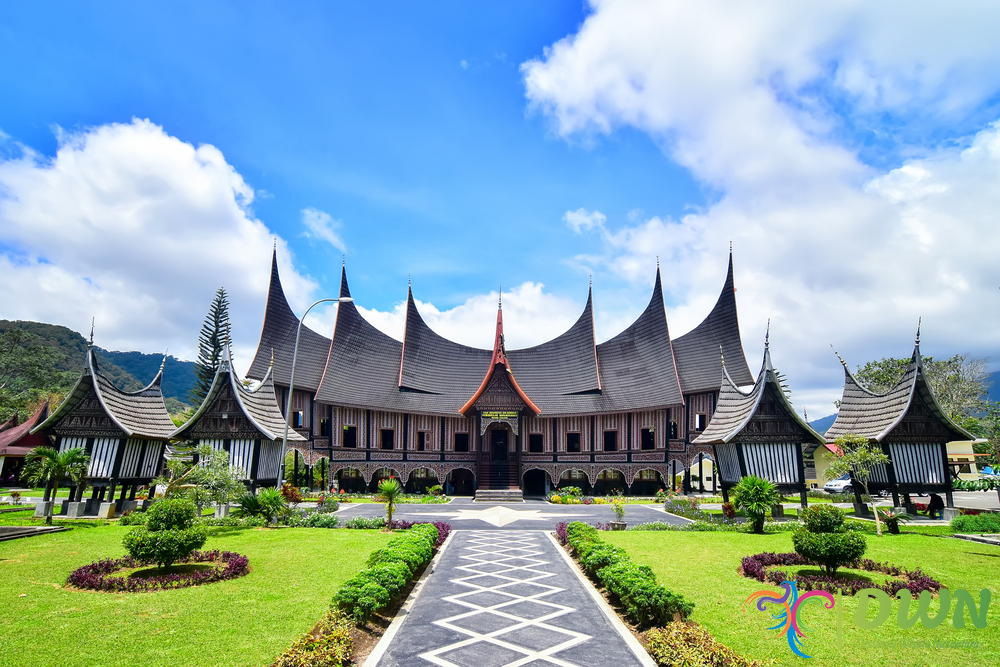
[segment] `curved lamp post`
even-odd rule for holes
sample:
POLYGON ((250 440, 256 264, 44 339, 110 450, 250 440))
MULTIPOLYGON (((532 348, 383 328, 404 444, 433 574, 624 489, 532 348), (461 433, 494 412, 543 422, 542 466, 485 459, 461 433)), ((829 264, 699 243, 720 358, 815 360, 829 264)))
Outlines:
POLYGON ((281 489, 287 451, 287 441, 290 424, 296 362, 302 324, 307 315, 316 305, 327 302, 342 303, 349 303, 354 300, 350 297, 343 297, 339 298, 327 298, 316 301, 306 310, 298 324, 292 362, 287 399, 286 403, 284 431, 282 441, 281 456, 279 462, 279 473, 277 478, 276 489, 281 489))

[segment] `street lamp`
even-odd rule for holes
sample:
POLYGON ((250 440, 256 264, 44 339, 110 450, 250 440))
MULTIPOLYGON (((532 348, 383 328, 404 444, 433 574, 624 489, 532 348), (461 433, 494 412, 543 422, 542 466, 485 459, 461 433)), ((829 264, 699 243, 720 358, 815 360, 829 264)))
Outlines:
POLYGON ((348 303, 353 302, 353 298, 347 296, 339 298, 327 298, 316 301, 306 310, 298 324, 293 355, 286 406, 284 430, 282 442, 281 456, 279 460, 279 473, 277 478, 276 489, 281 489, 287 451, 287 441, 290 424, 295 370, 302 323, 312 308, 319 304, 328 302, 341 303, 348 303))

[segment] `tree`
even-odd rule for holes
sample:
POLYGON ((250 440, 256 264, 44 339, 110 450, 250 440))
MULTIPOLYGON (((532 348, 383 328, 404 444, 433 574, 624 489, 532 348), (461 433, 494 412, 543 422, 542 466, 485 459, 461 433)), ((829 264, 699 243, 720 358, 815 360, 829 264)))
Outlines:
POLYGON ((66 354, 50 346, 40 337, 28 331, 12 327, 0 333, 0 422, 7 420, 16 413, 20 421, 27 419, 48 400, 54 405, 61 401, 65 393, 76 378, 75 373, 60 370, 59 366, 65 362, 66 354))
MULTIPOLYGON (((20 475, 21 479, 30 485, 51 487, 51 498, 55 499, 60 484, 64 479, 68 479, 76 485, 80 485, 86 480, 90 457, 80 448, 74 448, 59 452, 49 447, 37 447, 30 451, 26 458, 26 463, 20 475)), ((52 507, 46 513, 46 525, 52 525, 52 507)))
POLYGON ((828 479, 834 479, 848 473, 852 475, 853 481, 860 484, 871 505, 875 519, 877 535, 882 536, 881 522, 873 500, 869 491, 869 481, 872 471, 878 466, 883 466, 889 463, 889 458, 882 450, 878 442, 869 440, 863 436, 852 434, 846 434, 834 440, 836 445, 841 451, 841 455, 835 458, 825 473, 828 479))
POLYGON ((241 472, 229 464, 229 453, 224 450, 214 450, 208 445, 199 445, 195 447, 179 447, 176 451, 180 456, 168 460, 163 474, 152 482, 153 487, 163 487, 162 496, 166 498, 188 497, 195 502, 199 509, 204 504, 209 502, 221 505, 237 500, 245 490, 241 472))
POLYGON ((207 538, 207 531, 205 527, 195 523, 195 506, 191 501, 183 499, 168 499, 154 504, 149 510, 146 525, 133 528, 123 539, 123 546, 134 559, 141 562, 152 562, 165 569, 170 567, 174 562, 188 557, 195 550, 203 546, 207 538))
POLYGON ((195 369, 197 379, 195 387, 190 391, 190 397, 193 404, 197 406, 205 399, 211 386, 220 363, 223 347, 230 339, 230 324, 228 310, 228 297, 224 288, 220 287, 217 291, 205 319, 199 337, 199 353, 195 369))
POLYGON ((780 496, 775 485, 768 480, 751 475, 742 478, 733 490, 733 500, 736 507, 742 509, 752 520, 753 531, 759 534, 763 533, 763 528, 766 516, 780 500, 780 496))
POLYGON ((403 492, 403 488, 399 481, 391 477, 380 482, 378 487, 380 495, 385 502, 387 517, 386 525, 390 530, 392 526, 392 517, 399 499, 403 492))

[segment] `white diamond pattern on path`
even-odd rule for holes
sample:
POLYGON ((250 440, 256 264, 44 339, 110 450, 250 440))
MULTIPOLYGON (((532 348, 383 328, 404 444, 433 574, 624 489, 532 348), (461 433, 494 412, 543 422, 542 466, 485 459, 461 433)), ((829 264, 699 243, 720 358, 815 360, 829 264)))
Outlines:
POLYGON ((553 619, 575 612, 575 608, 551 602, 545 599, 565 589, 546 584, 545 580, 555 576, 556 564, 539 556, 546 555, 541 545, 546 536, 537 532, 491 531, 474 531, 460 557, 464 564, 455 568, 469 574, 449 581, 469 589, 442 599, 469 609, 459 614, 435 621, 434 624, 462 634, 467 638, 421 654, 421 658, 441 667, 512 667, 549 664, 570 667, 579 664, 560 659, 557 653, 591 640, 592 636, 549 624, 553 619))

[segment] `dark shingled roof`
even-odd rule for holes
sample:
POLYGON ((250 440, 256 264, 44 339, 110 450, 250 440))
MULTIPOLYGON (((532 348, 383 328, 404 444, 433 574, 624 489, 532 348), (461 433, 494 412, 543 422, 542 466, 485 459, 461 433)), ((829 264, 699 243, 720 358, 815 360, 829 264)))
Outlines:
POLYGON ((448 340, 431 330, 419 313, 412 295, 412 290, 408 290, 406 320, 398 382, 399 388, 440 395, 447 398, 441 403, 446 412, 454 412, 476 392, 490 363, 492 351, 469 347, 448 340), (457 403, 453 409, 447 408, 457 403))
POLYGON ((724 384, 718 358, 720 345, 728 362, 727 369, 735 383, 740 386, 752 384, 754 380, 747 363, 740 336, 733 275, 733 260, 730 252, 727 277, 718 301, 708 316, 693 330, 673 341, 673 349, 684 395, 717 390, 724 384))
POLYGON ((806 433, 811 436, 814 444, 824 444, 824 438, 812 429, 795 411, 781 387, 771 362, 769 348, 765 345, 763 364, 755 384, 749 392, 745 393, 740 390, 728 373, 728 369, 724 364, 720 364, 723 381, 715 411, 705 431, 694 440, 692 444, 717 444, 728 443, 740 434, 755 414, 769 385, 771 392, 806 433))
POLYGON ((92 386, 103 408, 115 424, 128 436, 144 437, 162 439, 168 438, 175 427, 166 409, 160 385, 162 380, 163 366, 147 387, 135 392, 125 392, 119 389, 99 371, 92 349, 88 347, 86 367, 66 399, 44 422, 32 429, 33 433, 55 426, 62 417, 70 412, 89 391, 92 386))
POLYGON ((883 440, 902 420, 916 396, 920 396, 935 414, 943 426, 959 440, 971 440, 975 437, 955 424, 939 406, 924 373, 919 348, 919 334, 908 368, 898 383, 883 394, 873 393, 863 386, 851 373, 846 363, 841 359, 845 374, 845 385, 837 417, 825 435, 826 440, 831 443, 842 435, 856 434, 878 441, 883 440))
MULTIPOLYGON (((264 321, 260 340, 255 357, 247 373, 247 377, 261 380, 271 367, 272 351, 273 355, 273 380, 280 385, 288 387, 299 320, 290 308, 283 292, 278 272, 275 252, 272 257, 271 278, 264 321)), ((314 391, 319 387, 330 347, 330 340, 303 325, 301 329, 295 379, 295 389, 314 391)))
POLYGON ((664 307, 660 272, 658 267, 650 301, 638 319, 623 332, 596 347, 602 391, 589 397, 594 399, 594 407, 576 412, 599 411, 632 411, 682 405, 683 399, 664 307))
MULTIPOLYGON (((246 417, 266 439, 274 441, 282 439, 285 427, 285 421, 279 408, 272 379, 271 368, 266 372, 263 381, 254 391, 246 389, 232 368, 230 351, 227 343, 224 348, 222 358, 208 393, 197 411, 186 423, 172 432, 170 436, 173 440, 186 438, 191 429, 198 424, 206 410, 214 403, 219 392, 229 383, 242 411, 246 417)), ((288 429, 288 440, 302 442, 307 440, 293 429, 288 429)))

